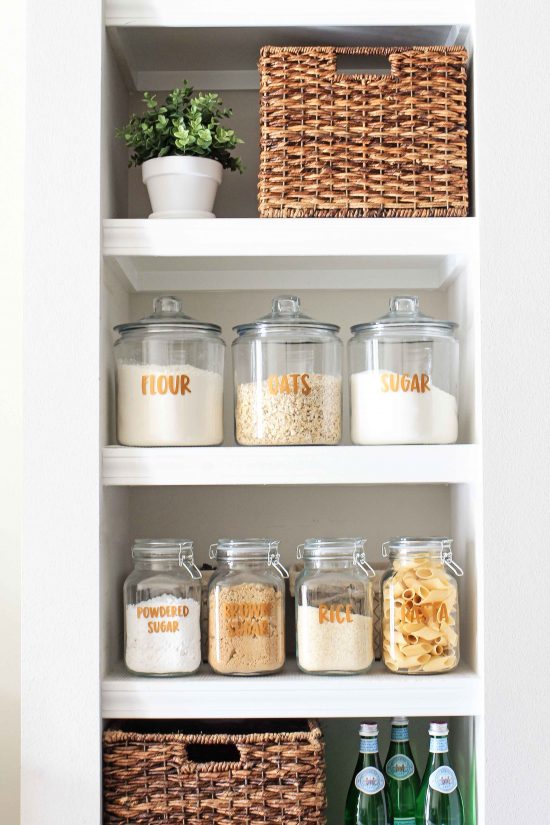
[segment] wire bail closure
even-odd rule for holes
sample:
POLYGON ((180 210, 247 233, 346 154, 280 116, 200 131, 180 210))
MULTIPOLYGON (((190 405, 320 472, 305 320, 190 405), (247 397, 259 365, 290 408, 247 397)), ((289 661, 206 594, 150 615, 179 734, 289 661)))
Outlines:
POLYGON ((195 565, 194 561, 188 562, 184 557, 184 550, 182 545, 180 545, 179 550, 178 556, 179 566, 187 571, 190 575, 192 579, 197 580, 202 579, 202 574, 198 567, 195 565))
MULTIPOLYGON (((446 539, 441 540, 440 557, 441 562, 451 570, 456 576, 460 577, 464 575, 464 571, 452 557, 452 549, 453 539, 446 539)), ((386 559, 389 555, 389 548, 392 542, 391 540, 383 542, 382 547, 382 556, 386 559)))
POLYGON ((280 555, 278 551, 278 542, 270 544, 268 551, 268 566, 272 566, 279 574, 282 578, 287 579, 289 578, 289 574, 287 570, 284 566, 280 561, 280 555))
POLYGON ((353 561, 369 578, 375 576, 376 574, 374 570, 370 565, 366 559, 365 553, 363 549, 359 550, 355 550, 353 556, 353 561))

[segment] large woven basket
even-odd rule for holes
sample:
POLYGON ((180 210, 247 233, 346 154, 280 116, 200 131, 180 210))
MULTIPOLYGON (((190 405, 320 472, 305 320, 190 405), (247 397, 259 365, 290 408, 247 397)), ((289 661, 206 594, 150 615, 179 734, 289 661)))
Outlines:
POLYGON ((132 730, 108 729, 103 736, 104 825, 177 825, 231 825, 263 825, 267 822, 291 825, 324 825, 326 805, 324 747, 321 731, 316 723, 284 720, 265 723, 217 724, 217 733, 193 732, 192 724, 185 723, 186 732, 173 732, 175 723, 155 722, 156 731, 167 728, 168 732, 138 732, 135 722, 132 730))
POLYGON ((376 47, 266 47, 262 48, 259 62, 260 78, 260 123, 261 145, 259 180, 259 212, 262 217, 464 216, 468 214, 466 71, 467 52, 461 47, 380 48, 376 47), (392 71, 387 75, 337 74, 336 61, 338 54, 387 56, 392 71))

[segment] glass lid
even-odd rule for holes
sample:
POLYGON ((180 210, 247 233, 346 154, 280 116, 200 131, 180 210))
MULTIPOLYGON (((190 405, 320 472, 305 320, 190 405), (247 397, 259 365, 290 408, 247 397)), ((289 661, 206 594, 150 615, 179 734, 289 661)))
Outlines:
POLYGON ((271 313, 253 322, 245 323, 236 326, 232 329, 240 335, 250 330, 267 331, 283 328, 302 328, 315 329, 334 332, 338 332, 340 328, 338 325, 317 321, 302 312, 300 299, 296 296, 286 295, 279 295, 272 300, 272 309, 271 313))
POLYGON ((209 553, 210 558, 222 561, 247 561, 252 562, 265 561, 269 566, 273 566, 284 578, 288 578, 288 571, 280 562, 280 555, 278 551, 280 541, 267 538, 233 539, 222 538, 210 546, 209 553))
POLYGON ((423 538, 413 537, 395 537, 383 543, 382 548, 382 556, 394 559, 402 555, 409 556, 425 556, 427 555, 438 556, 442 563, 451 569, 457 576, 463 576, 463 571, 457 563, 453 560, 452 551, 453 539, 446 537, 427 537, 423 538))
POLYGON ((297 546, 297 558, 306 560, 320 560, 333 561, 350 559, 368 576, 374 576, 375 572, 367 562, 364 550, 366 539, 361 537, 349 537, 344 538, 310 538, 305 540, 304 544, 297 546))
POLYGON ((394 296, 390 300, 388 313, 371 322, 357 324, 351 327, 351 333, 366 333, 374 335, 381 334, 388 331, 419 332, 440 336, 453 335, 455 330, 458 326, 456 322, 435 319, 422 313, 420 309, 419 298, 415 296, 394 296))
POLYGON ((140 539, 135 540, 132 551, 132 557, 136 559, 156 561, 167 560, 177 560, 182 558, 188 560, 193 560, 193 541, 186 539, 179 539, 175 538, 163 539, 140 539))
POLYGON ((153 313, 139 320, 115 326, 114 330, 121 334, 134 330, 155 331, 164 330, 173 331, 187 328, 212 331, 221 334, 221 326, 214 324, 195 320, 185 314, 182 310, 182 302, 173 296, 160 296, 153 299, 153 313))

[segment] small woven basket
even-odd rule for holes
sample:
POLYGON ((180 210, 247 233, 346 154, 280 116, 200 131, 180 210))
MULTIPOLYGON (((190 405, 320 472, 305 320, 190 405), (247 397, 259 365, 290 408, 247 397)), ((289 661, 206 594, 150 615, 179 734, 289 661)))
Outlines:
POLYGON ((260 52, 260 162, 258 196, 260 217, 393 217, 464 216, 468 214, 467 141, 467 52, 461 47, 410 47, 396 48, 362 47, 266 47, 260 52), (339 54, 387 56, 392 72, 388 75, 337 74, 336 59, 339 54))
POLYGON ((324 742, 317 723, 283 720, 279 723, 262 723, 263 732, 246 732, 254 728, 254 723, 240 723, 237 731, 224 733, 142 732, 108 729, 103 736, 104 825, 205 825, 230 825, 263 825, 267 822, 288 825, 325 825, 325 783, 324 742))

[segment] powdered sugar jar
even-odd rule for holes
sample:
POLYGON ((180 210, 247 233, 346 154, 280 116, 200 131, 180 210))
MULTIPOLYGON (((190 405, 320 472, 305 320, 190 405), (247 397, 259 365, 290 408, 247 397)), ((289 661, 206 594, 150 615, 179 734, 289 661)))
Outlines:
POLYGON ((194 563, 192 542, 184 539, 165 539, 159 540, 137 539, 132 550, 135 567, 124 583, 125 643, 125 662, 128 670, 142 675, 161 676, 179 676, 196 672, 201 662, 201 642, 200 625, 201 603, 201 574, 194 563))
POLYGON ((459 345, 456 336, 457 323, 439 320, 421 314, 418 298, 413 296, 398 296, 391 299, 389 313, 371 322, 358 324, 350 328, 353 336, 349 343, 350 392, 351 416, 351 438, 354 444, 448 444, 456 442, 458 434, 458 373, 459 345))
POLYGON ((222 330, 218 325, 194 320, 182 312, 181 302, 173 296, 155 297, 152 314, 137 321, 116 326, 115 330, 120 336, 114 345, 117 370, 117 435, 119 443, 129 446, 200 446, 221 444, 223 437, 223 375, 225 346, 220 334, 222 330))

